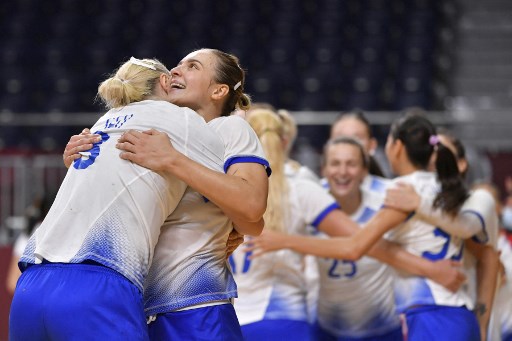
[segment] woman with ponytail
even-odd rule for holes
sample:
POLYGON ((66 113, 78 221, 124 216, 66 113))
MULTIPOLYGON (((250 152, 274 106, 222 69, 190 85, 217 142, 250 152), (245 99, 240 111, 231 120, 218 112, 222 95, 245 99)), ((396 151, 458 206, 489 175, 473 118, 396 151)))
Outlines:
POLYGON ((98 95, 110 110, 91 127, 98 137, 90 149, 82 152, 69 169, 53 203, 45 218, 30 239, 19 264, 23 272, 17 284, 10 312, 10 340, 94 340, 149 340, 144 311, 143 290, 162 225, 170 224, 169 216, 176 212, 188 186, 176 177, 152 171, 121 159, 116 144, 122 134, 132 129, 143 130, 153 127, 161 129, 168 144, 170 137, 178 150, 197 162, 217 171, 222 171, 224 148, 222 141, 195 111, 169 103, 172 86, 170 72, 162 63, 153 59, 137 59, 132 57, 98 87, 98 95))
POLYGON ((385 202, 387 206, 408 212, 414 212, 421 219, 437 226, 453 236, 466 239, 465 246, 470 252, 465 255, 465 266, 469 273, 468 280, 472 295, 474 310, 479 322, 482 340, 499 340, 500 329, 497 324, 499 316, 492 320, 490 319, 497 280, 499 256, 497 252, 498 226, 498 217, 496 213, 496 202, 490 194, 484 189, 475 189, 468 194, 461 183, 468 169, 468 164, 465 154, 465 149, 461 141, 447 131, 443 130, 433 140, 443 153, 438 153, 435 163, 441 171, 438 175, 442 185, 447 191, 453 191, 448 198, 440 194, 435 197, 424 195, 419 196, 411 185, 399 184, 395 187, 388 190, 385 202), (458 169, 461 176, 455 180, 446 180, 443 171, 450 169, 458 169), (445 213, 442 209, 444 202, 450 209, 445 213), (451 156, 446 154, 447 149, 455 158, 455 165, 451 156), (468 198, 460 206, 460 200, 464 197, 468 198))
MULTIPOLYGON (((267 211, 265 215, 266 226, 263 235, 254 239, 248 238, 246 248, 236 250, 230 260, 239 290, 239 298, 235 300, 235 308, 246 340, 284 339, 311 340, 311 327, 308 323, 304 277, 302 271, 304 256, 287 249, 294 249, 296 240, 305 240, 306 244, 315 244, 318 238, 304 236, 314 232, 306 229, 311 224, 317 232, 322 232, 330 236, 344 236, 357 233, 359 226, 340 210, 335 198, 328 193, 317 183, 302 179, 285 177, 283 173, 284 163, 286 159, 283 142, 282 122, 274 112, 267 110, 253 110, 248 117, 248 121, 259 137, 273 171, 271 178, 267 211), (263 254, 260 243, 265 243, 267 253, 263 254)), ((432 267, 433 263, 410 254, 397 245, 380 239, 370 253, 371 256, 408 272, 425 275, 432 275, 439 267, 432 267)), ((379 333, 392 331, 390 338, 396 339, 397 318, 392 315, 385 322, 378 312, 379 333)), ((340 320, 331 322, 336 324, 344 322, 340 320)), ((402 338, 398 329, 398 339, 402 338)))
MULTIPOLYGON (((419 217, 384 206, 358 231, 349 238, 332 238, 323 240, 297 236, 287 242, 287 248, 300 252, 318 256, 352 260, 358 259, 364 254, 389 230, 388 239, 397 243, 413 254, 432 261, 462 259, 464 240, 452 236, 434 225, 424 222, 419 217)), ((399 176, 395 181, 411 184, 417 192, 438 198, 437 204, 443 212, 455 212, 463 203, 466 196, 457 168, 449 165, 445 170, 439 161, 437 167, 441 175, 444 186, 437 181, 436 173, 429 171, 429 164, 437 148, 441 153, 441 160, 454 163, 453 153, 445 154, 444 146, 439 146, 435 128, 426 117, 419 115, 406 115, 395 122, 391 127, 385 150, 393 172, 399 176), (454 193, 447 192, 455 189, 454 193)), ((397 308, 399 312, 405 314, 409 340, 474 341, 481 339, 478 323, 471 309, 473 305, 467 289, 463 287, 453 292, 424 277, 397 272, 396 286, 397 308)))
MULTIPOLYGON (((215 49, 200 49, 187 55, 171 70, 169 101, 176 105, 193 109, 222 140, 224 148, 222 160, 223 172, 215 171, 201 165, 176 148, 166 135, 156 129, 141 131, 131 130, 122 135, 116 146, 122 150, 120 157, 169 177, 176 177, 188 185, 182 202, 170 218, 171 223, 163 228, 156 246, 152 265, 144 286, 145 313, 148 319, 149 334, 152 340, 192 340, 197 339, 224 340, 241 338, 240 328, 231 300, 237 296, 237 289, 226 260, 226 245, 229 233, 235 224, 237 232, 248 235, 260 235, 264 224, 263 217, 267 201, 269 167, 257 136, 244 119, 230 114, 236 109, 247 110, 250 106, 250 97, 244 93, 245 71, 241 68, 237 57, 215 49)), ((88 136, 73 136, 64 153, 64 159, 67 163, 77 157, 76 152, 87 147, 88 136)), ((202 140, 201 134, 189 135, 189 139, 202 140)))

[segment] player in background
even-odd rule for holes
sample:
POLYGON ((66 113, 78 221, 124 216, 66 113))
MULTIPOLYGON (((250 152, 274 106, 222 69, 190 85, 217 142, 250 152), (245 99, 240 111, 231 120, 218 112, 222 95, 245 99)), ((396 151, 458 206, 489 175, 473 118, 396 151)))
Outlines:
MULTIPOLYGON (((414 190, 411 185, 397 184, 397 186, 388 190, 385 203, 387 206, 408 211, 414 211, 418 217, 439 227, 452 235, 466 239, 465 248, 470 252, 465 252, 465 265, 468 273, 470 293, 475 304, 474 310, 479 322, 482 340, 494 340, 499 341, 500 333, 497 318, 491 318, 493 302, 497 279, 498 265, 498 253, 496 252, 498 235, 498 216, 496 212, 496 202, 487 190, 481 189, 475 189, 469 193, 469 197, 455 217, 444 214, 441 210, 433 208, 434 198, 426 195, 419 196, 414 190)), ((469 165, 465 155, 465 149, 461 141, 446 131, 442 130, 438 135, 439 142, 451 150, 456 159, 456 165, 462 176, 466 175, 469 165)))
MULTIPOLYGON (((456 215, 468 195, 458 171, 454 155, 437 140, 435 128, 429 120, 420 115, 406 115, 393 123, 386 145, 386 153, 393 171, 400 176, 395 180, 412 184, 417 191, 436 196, 436 205, 448 214, 456 215), (437 154, 436 173, 429 172, 428 168, 435 149, 437 154)), ((325 240, 299 236, 291 236, 286 241, 286 248, 323 257, 355 260, 365 254, 388 230, 390 239, 400 244, 408 251, 429 260, 460 260, 462 256, 463 240, 449 235, 438 228, 404 212, 384 207, 373 216, 363 229, 358 231, 349 238, 330 238, 325 240)), ((399 289, 396 293, 399 311, 405 313, 410 340, 477 340, 481 338, 478 323, 472 311, 473 303, 465 287, 453 292, 422 276, 414 276, 399 271, 396 282, 399 289)))
MULTIPOLYGON (((234 271, 239 288, 240 296, 235 302, 235 308, 239 317, 246 340, 259 340, 267 338, 277 338, 286 336, 301 340, 309 340, 312 335, 307 316, 304 285, 301 268, 303 257, 288 250, 284 250, 254 258, 250 245, 248 248, 235 250, 232 259, 234 271)), ((359 227, 350 218, 337 209, 337 201, 317 184, 312 181, 285 177, 283 169, 286 158, 282 146, 282 125, 276 114, 270 111, 252 111, 248 118, 249 122, 259 136, 273 170, 270 185, 268 207, 265 218, 266 224, 265 232, 271 240, 273 236, 283 236, 283 233, 270 233, 269 230, 286 232, 284 238, 296 234, 307 234, 306 227, 312 225, 329 235, 345 235, 353 233, 359 227)), ((418 257, 414 257, 395 245, 381 241, 372 253, 384 260, 406 267, 411 271, 418 271, 439 270, 432 263, 418 257)))
MULTIPOLYGON (((358 139, 364 147, 367 153, 370 157, 370 161, 369 172, 363 183, 363 188, 366 190, 373 191, 379 193, 384 193, 390 181, 389 179, 385 178, 382 168, 376 160, 375 157, 378 145, 377 139, 373 136, 371 126, 368 120, 361 111, 351 111, 346 113, 342 113, 331 126, 330 135, 330 139, 340 136, 346 136, 358 139)), ((327 187, 327 183, 326 180, 322 180, 325 187, 327 187)))

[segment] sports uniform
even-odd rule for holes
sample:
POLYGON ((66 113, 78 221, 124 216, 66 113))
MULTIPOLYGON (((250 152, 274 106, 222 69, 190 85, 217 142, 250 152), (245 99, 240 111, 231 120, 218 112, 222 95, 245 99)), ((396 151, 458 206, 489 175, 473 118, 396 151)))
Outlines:
MULTIPOLYGON (((467 288, 462 286, 455 294, 429 279, 410 275, 397 271, 396 287, 397 309, 406 315, 408 334, 410 340, 462 340, 467 341, 479 339, 479 328, 474 314, 469 310, 473 308, 473 302, 467 288)), ((443 259, 461 260, 464 243, 463 238, 455 237, 437 227, 424 222, 420 217, 412 215, 407 220, 390 231, 389 239, 401 244, 407 251, 433 261, 443 259)), ((439 186, 436 180, 436 174, 423 171, 417 171, 408 175, 396 178, 395 180, 413 185, 417 193, 433 196, 437 193, 439 186)))
MULTIPOLYGON (((231 220, 213 203, 189 187, 181 202, 165 224, 156 247, 154 259, 146 282, 144 294, 146 315, 150 317, 149 330, 150 338, 155 340, 174 339, 183 339, 236 340, 241 338, 240 327, 230 300, 237 296, 237 288, 226 258, 226 243, 233 226, 231 220)), ((225 151, 223 158, 224 172, 235 163, 258 163, 263 165, 270 171, 258 138, 246 121, 237 116, 215 118, 207 124, 218 134, 223 142, 225 151)))
POLYGON ((512 248, 508 240, 505 235, 500 235, 498 239, 498 248, 501 252, 500 256, 501 260, 505 267, 505 277, 506 275, 505 283, 498 290, 493 310, 494 318, 499 322, 497 322, 500 326, 501 341, 512 341, 512 248))
MULTIPOLYGON (((320 287, 318 299, 317 318, 318 340, 394 340, 399 341, 403 340, 399 318, 396 312, 393 288, 394 278, 394 272, 390 267, 368 256, 364 256, 357 261, 349 261, 317 257, 320 279, 320 287)), ((350 218, 361 225, 365 223, 382 207, 383 197, 374 192, 362 191, 362 203, 350 218)), ((325 235, 321 234, 325 238, 329 238, 325 235)))
MULTIPOLYGON (((310 340, 312 335, 308 315, 306 299, 305 280, 303 273, 304 256, 289 250, 281 250, 265 254, 253 260, 249 259, 250 254, 239 248, 235 251, 230 259, 239 290, 239 298, 235 300, 235 308, 241 325, 245 340, 281 339, 286 338, 293 340, 310 340)), ((285 222, 286 232, 292 234, 305 234, 308 225, 317 226, 328 213, 339 207, 333 198, 318 185, 309 180, 288 178, 289 200, 285 222)))
MULTIPOLYGON (((498 228, 498 219, 494 199, 486 190, 480 189, 471 192, 469 197, 464 203, 455 218, 442 213, 440 209, 432 208, 433 198, 429 196, 422 196, 421 203, 417 211, 418 215, 427 221, 440 227, 453 236, 457 236, 463 238, 471 238, 478 243, 488 245, 495 249, 497 248, 498 228)), ((468 289, 473 301, 476 302, 476 292, 477 288, 476 273, 476 259, 469 251, 464 258, 464 264, 465 270, 468 276, 468 289)), ((494 308, 488 328, 488 340, 500 341, 500 332, 499 321, 494 313, 494 308)), ((494 304, 501 305, 495 300, 494 304)))
POLYGON ((111 110, 98 120, 91 130, 101 136, 102 140, 96 144, 70 167, 48 214, 29 242, 20 261, 20 267, 24 271, 17 286, 11 310, 10 331, 12 340, 69 339, 78 335, 84 339, 137 340, 147 339, 142 297, 143 284, 153 258, 153 251, 160 233, 160 228, 179 203, 188 186, 173 176, 160 175, 121 158, 115 146, 120 135, 129 129, 144 130, 156 127, 169 135, 176 149, 192 159, 216 170, 222 170, 223 142, 207 125, 203 118, 190 109, 178 107, 165 101, 146 100, 111 110), (29 324, 34 328, 25 328, 29 324))

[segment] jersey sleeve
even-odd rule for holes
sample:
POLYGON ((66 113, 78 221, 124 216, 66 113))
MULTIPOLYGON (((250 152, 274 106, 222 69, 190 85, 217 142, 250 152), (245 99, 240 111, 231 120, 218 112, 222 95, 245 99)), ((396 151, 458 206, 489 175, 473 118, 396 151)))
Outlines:
POLYGON ((250 125, 242 118, 238 116, 230 116, 228 117, 221 117, 210 121, 208 124, 214 129, 224 142, 225 149, 224 162, 224 170, 226 173, 230 166, 237 163, 257 163, 263 165, 270 176, 271 171, 270 166, 267 160, 259 140, 256 134, 250 125))
POLYGON ((329 213, 336 209, 340 209, 340 207, 336 200, 318 184, 309 180, 301 179, 297 179, 294 184, 300 205, 300 209, 305 221, 316 229, 318 229, 318 226, 329 213))
POLYGON ((496 240, 496 233, 493 231, 498 229, 494 227, 495 204, 493 199, 489 194, 482 190, 478 190, 471 193, 470 197, 465 201, 458 214, 454 217, 446 214, 439 208, 432 208, 434 198, 430 196, 422 196, 421 203, 416 213, 424 220, 436 226, 438 226, 450 234, 463 238, 468 238, 473 237, 478 243, 487 243, 490 239, 496 240))

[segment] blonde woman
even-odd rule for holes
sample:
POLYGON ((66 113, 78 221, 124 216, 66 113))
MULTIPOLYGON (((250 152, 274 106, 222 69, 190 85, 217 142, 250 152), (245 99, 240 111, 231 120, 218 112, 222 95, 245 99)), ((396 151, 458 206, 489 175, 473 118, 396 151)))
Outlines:
MULTIPOLYGON (((283 339, 308 340, 312 338, 312 327, 308 321, 306 293, 303 272, 303 255, 284 249, 287 238, 298 237, 308 233, 307 228, 310 224, 314 228, 329 235, 349 235, 358 230, 359 226, 340 210, 337 201, 318 184, 309 180, 285 177, 284 166, 286 158, 282 144, 283 125, 276 113, 268 110, 253 110, 247 119, 259 137, 273 171, 270 180, 268 206, 264 217, 266 223, 265 231, 259 240, 266 234, 268 242, 276 244, 269 248, 277 251, 261 255, 254 251, 254 246, 236 250, 231 258, 233 270, 239 291, 239 297, 235 302, 235 307, 245 340, 283 339)), ((449 278, 444 274, 455 275, 451 268, 446 272, 440 271, 440 264, 436 264, 414 256, 406 252, 396 245, 380 240, 372 251, 371 255, 409 272, 435 277, 438 282, 449 278)), ((453 280, 458 283, 453 290, 457 289, 461 282, 461 277, 453 280)), ((396 320, 390 329, 397 327, 396 320)), ((248 245, 252 244, 254 240, 248 239, 248 245)))
POLYGON ((172 138, 175 148, 194 160, 214 170, 222 171, 224 144, 196 112, 169 103, 172 84, 169 70, 159 61, 151 59, 137 59, 132 57, 98 87, 99 96, 110 110, 95 123, 91 130, 97 134, 96 142, 73 162, 46 217, 29 242, 19 265, 24 270, 16 288, 10 312, 10 340, 68 340, 72 339, 135 340, 148 340, 142 293, 144 281, 148 273, 161 227, 177 207, 187 188, 186 184, 174 176, 158 173, 119 158, 116 144, 121 134, 131 129, 144 130, 155 126, 164 131, 167 141, 172 138))

